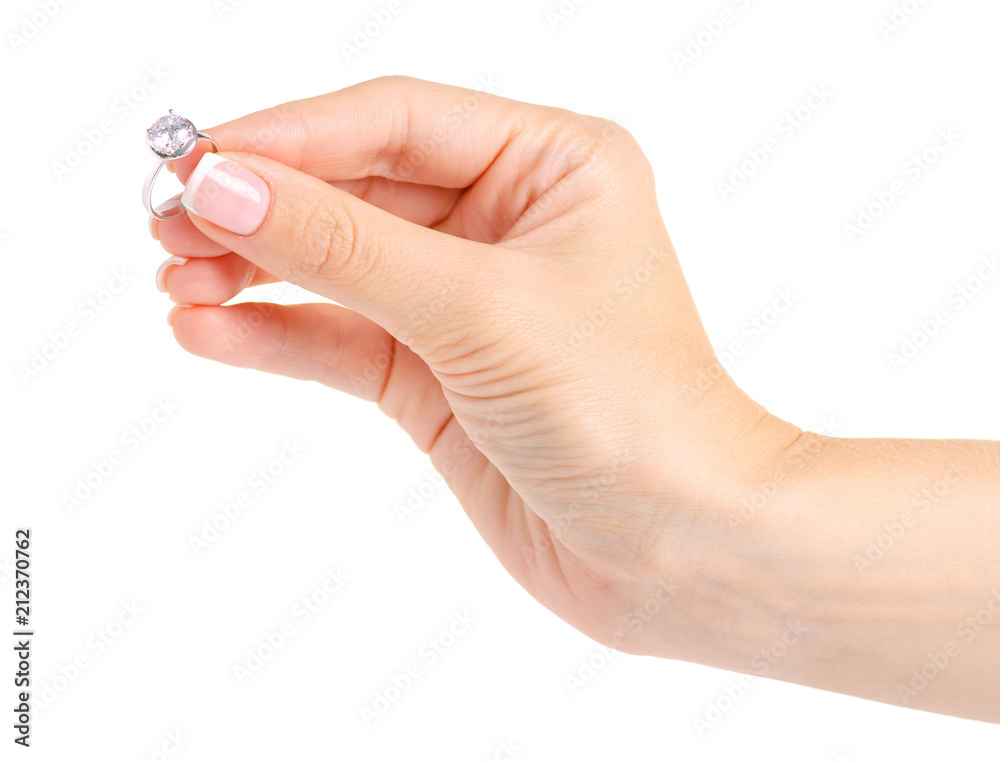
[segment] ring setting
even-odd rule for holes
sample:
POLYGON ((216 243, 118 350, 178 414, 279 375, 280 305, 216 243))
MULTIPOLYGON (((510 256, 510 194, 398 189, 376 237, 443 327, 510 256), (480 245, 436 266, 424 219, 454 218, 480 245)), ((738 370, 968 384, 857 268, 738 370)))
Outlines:
POLYGON ((152 190, 159 173, 167 163, 183 158, 191 153, 199 140, 207 140, 215 151, 219 151, 220 147, 216 140, 206 133, 199 132, 192 121, 171 111, 159 119, 146 131, 146 140, 148 148, 160 161, 147 177, 143 190, 143 204, 151 216, 160 220, 172 219, 180 216, 185 212, 179 195, 174 197, 164 204, 154 207, 152 201, 152 190))

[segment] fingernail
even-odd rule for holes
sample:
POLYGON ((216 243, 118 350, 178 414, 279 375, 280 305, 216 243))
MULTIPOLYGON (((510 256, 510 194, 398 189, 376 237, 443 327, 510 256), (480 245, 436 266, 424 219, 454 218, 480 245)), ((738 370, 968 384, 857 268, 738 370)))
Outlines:
POLYGON ((214 153, 205 153, 188 180, 182 195, 183 206, 195 214, 223 228, 239 235, 251 235, 259 229, 265 219, 270 203, 270 189, 266 182, 245 168, 214 153))
POLYGON ((182 265, 188 262, 190 258, 178 256, 171 256, 161 264, 156 273, 155 279, 158 290, 164 293, 167 293, 166 282, 166 272, 169 267, 182 265))
MULTIPOLYGON (((176 215, 178 210, 184 211, 181 208, 181 203, 182 193, 179 193, 155 207, 156 211, 165 215, 176 215)), ((158 226, 159 220, 156 220, 158 231, 158 226)), ((158 235, 153 235, 158 239, 158 235)), ((151 220, 155 220, 155 218, 151 218, 151 220)))
POLYGON ((184 303, 179 303, 171 308, 167 315, 167 324, 172 327, 173 325, 173 321, 176 315, 180 311, 194 306, 195 305, 184 303))
POLYGON ((154 217, 150 215, 148 225, 149 233, 153 239, 159 241, 158 228, 158 220, 154 217))

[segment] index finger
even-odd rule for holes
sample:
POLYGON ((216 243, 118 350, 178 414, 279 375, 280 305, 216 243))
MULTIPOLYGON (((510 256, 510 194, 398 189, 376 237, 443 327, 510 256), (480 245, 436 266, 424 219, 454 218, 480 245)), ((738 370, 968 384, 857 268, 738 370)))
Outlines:
MULTIPOLYGON (((334 92, 269 108, 205 130, 227 151, 243 151, 265 156, 329 182, 373 177, 452 188, 464 188, 473 184, 526 124, 555 109, 529 105, 485 92, 399 76, 389 76, 367 81, 334 92)), ((178 175, 184 182, 206 149, 201 142, 197 151, 175 164, 178 175)))

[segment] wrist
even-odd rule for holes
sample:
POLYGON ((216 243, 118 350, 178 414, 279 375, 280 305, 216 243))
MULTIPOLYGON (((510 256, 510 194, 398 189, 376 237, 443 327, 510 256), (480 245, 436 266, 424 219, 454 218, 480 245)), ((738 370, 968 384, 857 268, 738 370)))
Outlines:
POLYGON ((635 611, 662 609, 622 650, 684 660, 751 673, 761 645, 782 637, 795 607, 792 597, 775 596, 775 527, 781 523, 783 496, 792 486, 811 479, 812 469, 831 439, 807 432, 767 412, 725 377, 710 402, 699 406, 697 424, 687 426, 688 436, 676 439, 677 426, 673 426, 661 470, 655 477, 649 534, 640 584, 630 604, 635 611), (669 601, 659 606, 664 590, 672 590, 669 601))

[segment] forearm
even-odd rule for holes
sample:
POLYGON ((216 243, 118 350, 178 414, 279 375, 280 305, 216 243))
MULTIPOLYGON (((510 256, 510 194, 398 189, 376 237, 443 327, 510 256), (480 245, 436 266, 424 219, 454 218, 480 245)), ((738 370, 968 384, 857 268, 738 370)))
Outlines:
POLYGON ((827 438, 807 433, 741 502, 731 523, 734 542, 746 555, 740 566, 750 582, 746 615, 734 641, 732 668, 886 702, 1000 723, 1000 442, 827 438))

